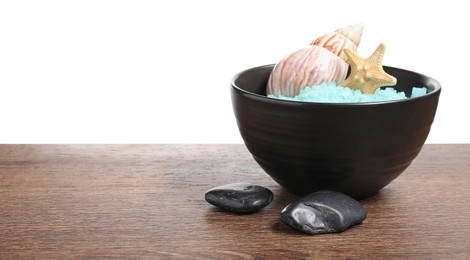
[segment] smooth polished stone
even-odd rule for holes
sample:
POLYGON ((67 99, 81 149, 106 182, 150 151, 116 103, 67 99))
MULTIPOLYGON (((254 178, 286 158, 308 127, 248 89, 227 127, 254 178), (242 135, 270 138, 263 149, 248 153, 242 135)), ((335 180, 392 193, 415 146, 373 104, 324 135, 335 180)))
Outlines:
POLYGON ((301 198, 284 208, 281 213, 281 220, 285 223, 307 234, 313 234, 332 233, 344 231, 351 226, 361 223, 366 218, 367 213, 364 207, 357 201, 351 197, 342 193, 334 191, 318 191, 301 198))
POLYGON ((245 183, 234 183, 213 188, 206 192, 205 196, 205 200, 211 204, 228 211, 240 213, 250 213, 258 211, 268 205, 274 198, 272 191, 262 186, 245 183))

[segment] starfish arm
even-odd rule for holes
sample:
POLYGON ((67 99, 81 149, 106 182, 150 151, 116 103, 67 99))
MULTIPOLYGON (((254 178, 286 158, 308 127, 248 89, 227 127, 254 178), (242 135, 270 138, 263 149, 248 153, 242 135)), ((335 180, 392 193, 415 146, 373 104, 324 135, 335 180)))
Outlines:
POLYGON ((386 47, 384 43, 380 43, 376 50, 367 58, 368 61, 373 64, 376 64, 377 67, 381 67, 382 65, 382 61, 384 56, 385 50, 386 47))
POLYGON ((353 67, 353 63, 355 65, 357 65, 362 62, 363 59, 354 51, 350 49, 345 49, 343 50, 346 55, 348 59, 348 63, 353 67))
POLYGON ((384 71, 381 74, 377 75, 375 79, 378 85, 381 86, 392 86, 396 85, 397 80, 396 79, 396 78, 388 74, 384 71))
POLYGON ((354 87, 351 87, 353 82, 353 77, 350 76, 340 84, 340 86, 344 87, 348 87, 352 88, 354 87))

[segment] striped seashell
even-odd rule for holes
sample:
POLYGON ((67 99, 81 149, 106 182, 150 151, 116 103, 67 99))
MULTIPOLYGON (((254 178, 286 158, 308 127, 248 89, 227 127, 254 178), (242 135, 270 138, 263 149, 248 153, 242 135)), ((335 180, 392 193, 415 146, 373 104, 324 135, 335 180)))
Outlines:
POLYGON ((299 50, 281 60, 274 68, 268 81, 267 92, 268 95, 272 94, 277 96, 282 95, 292 97, 298 95, 304 87, 318 85, 324 82, 334 82, 339 85, 346 77, 348 65, 345 61, 336 55, 322 47, 314 45, 310 46, 299 50))
POLYGON ((310 44, 313 45, 321 46, 327 49, 340 57, 344 60, 348 59, 346 55, 343 51, 345 49, 351 49, 355 51, 357 50, 357 46, 359 45, 363 30, 363 24, 358 24, 339 29, 332 33, 327 34, 320 37, 310 44))
POLYGON ((336 30, 335 32, 339 33, 345 36, 349 39, 357 46, 360 44, 361 39, 363 31, 363 24, 356 24, 354 25, 353 25, 341 28, 336 30))
POLYGON ((346 53, 345 55, 343 51, 345 48, 354 50, 355 52, 357 49, 357 45, 349 39, 343 35, 335 32, 329 34, 327 34, 320 37, 313 42, 312 45, 321 46, 327 49, 344 60, 348 59, 347 58, 346 53))

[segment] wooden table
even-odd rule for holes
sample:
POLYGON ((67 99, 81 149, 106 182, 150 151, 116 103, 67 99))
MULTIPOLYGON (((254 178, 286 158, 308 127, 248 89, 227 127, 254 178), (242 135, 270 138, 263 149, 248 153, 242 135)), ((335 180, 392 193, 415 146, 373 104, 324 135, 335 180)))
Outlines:
POLYGON ((362 258, 470 259, 470 145, 426 145, 418 157, 406 172, 375 196, 361 201, 368 211, 368 218, 361 224, 342 233, 312 236, 303 234, 280 222, 279 212, 296 198, 282 189, 259 168, 243 145, 0 145, 0 259, 128 258, 171 259, 245 259, 362 258), (275 200, 260 212, 248 215, 239 215, 222 212, 204 201, 204 193, 211 187, 238 181, 249 182, 269 187, 275 194, 275 200))

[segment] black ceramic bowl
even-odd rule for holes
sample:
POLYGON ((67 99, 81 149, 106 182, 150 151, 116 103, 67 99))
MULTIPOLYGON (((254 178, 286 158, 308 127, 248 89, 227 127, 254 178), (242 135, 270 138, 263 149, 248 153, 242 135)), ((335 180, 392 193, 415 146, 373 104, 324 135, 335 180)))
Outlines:
POLYGON ((246 70, 236 75, 231 82, 231 92, 233 107, 239 130, 248 149, 260 166, 278 183, 293 194, 302 195, 319 190, 327 189, 339 191, 357 198, 364 198, 377 192, 399 176, 411 163, 420 151, 430 131, 437 107, 441 88, 437 81, 429 77, 410 71, 384 66, 385 71, 397 78, 398 83, 394 88, 399 91, 404 91, 409 97, 412 87, 426 86, 427 94, 420 97, 393 101, 369 103, 311 103, 273 99, 266 97, 265 93, 267 81, 274 65, 267 65, 246 70))

